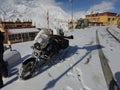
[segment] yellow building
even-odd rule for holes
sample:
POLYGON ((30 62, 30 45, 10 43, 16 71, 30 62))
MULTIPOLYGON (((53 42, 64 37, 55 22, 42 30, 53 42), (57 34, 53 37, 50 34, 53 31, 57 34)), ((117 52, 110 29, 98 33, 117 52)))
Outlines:
POLYGON ((86 15, 86 20, 87 18, 91 26, 108 26, 117 25, 117 13, 107 12, 103 12, 105 13, 99 13, 86 15))

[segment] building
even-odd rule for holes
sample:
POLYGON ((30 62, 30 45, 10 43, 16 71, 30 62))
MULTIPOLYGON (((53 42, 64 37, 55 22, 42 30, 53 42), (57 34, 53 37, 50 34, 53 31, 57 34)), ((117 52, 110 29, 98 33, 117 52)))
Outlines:
POLYGON ((9 21, 1 21, 2 26, 3 24, 4 29, 9 29, 22 28, 34 28, 36 27, 32 25, 32 21, 29 21, 31 20, 21 22, 18 18, 16 21, 11 21, 13 20, 9 21))
POLYGON ((86 19, 88 19, 90 25, 93 26, 108 26, 117 25, 117 13, 107 12, 103 12, 105 13, 98 13, 86 15, 86 19))
POLYGON ((68 28, 71 29, 75 28, 77 24, 77 21, 73 21, 72 23, 72 21, 68 21, 68 28))
POLYGON ((14 43, 21 42, 30 41, 34 40, 35 37, 39 31, 37 28, 22 28, 20 29, 7 29, 7 31, 8 39, 12 42, 10 43, 14 43))
POLYGON ((35 29, 35 26, 32 25, 32 21, 25 21, 21 22, 18 18, 17 20, 13 22, 14 21, 2 21, 2 19, 0 19, 0 28, 4 30, 3 31, 5 36, 5 42, 6 44, 9 40, 11 43, 15 43, 29 41, 34 40, 34 39, 36 35, 39 31, 36 27, 35 29))

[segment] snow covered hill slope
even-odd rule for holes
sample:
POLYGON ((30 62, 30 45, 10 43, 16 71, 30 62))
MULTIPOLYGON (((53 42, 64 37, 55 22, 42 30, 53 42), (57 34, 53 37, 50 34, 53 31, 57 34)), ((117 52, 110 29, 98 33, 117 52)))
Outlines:
MULTIPOLYGON (((120 58, 119 53, 120 53, 119 48, 120 47, 118 43, 110 38, 108 38, 110 34, 106 34, 106 27, 90 27, 90 28, 74 30, 72 30, 67 33, 64 34, 69 35, 74 35, 74 39, 72 40, 70 40, 70 46, 64 51, 59 54, 60 58, 60 59, 53 61, 52 61, 50 65, 46 66, 45 66, 39 70, 39 74, 34 77, 30 79, 25 81, 21 80, 18 79, 17 72, 20 63, 11 68, 9 68, 10 77, 4 79, 5 87, 1 90, 108 90, 101 66, 101 65, 98 52, 98 45, 96 42, 96 30, 98 30, 98 32, 102 48, 105 54, 108 58, 109 60, 109 64, 114 75, 118 83, 120 83, 120 79, 118 78, 120 75, 119 69, 120 69, 118 65, 120 63, 119 58, 120 58), (112 60, 114 59, 115 61, 112 60)), ((32 44, 32 42, 25 42, 23 43, 14 44, 13 43, 12 48, 20 52, 23 59, 24 59, 29 56, 32 52, 32 50, 30 47, 32 44)))
POLYGON ((2 3, 0 3, 0 14, 2 18, 2 19, 7 20, 17 20, 15 19, 19 18, 23 21, 24 20, 32 20, 34 25, 35 25, 40 28, 43 27, 47 27, 47 22, 46 18, 47 14, 47 11, 49 11, 49 17, 50 23, 50 27, 54 28, 56 27, 61 27, 56 24, 58 24, 58 20, 59 22, 60 20, 61 26, 62 27, 67 29, 67 22, 69 18, 70 20, 70 15, 69 15, 63 10, 59 7, 59 3, 58 5, 54 0, 53 1, 49 0, 51 1, 43 0, 2 0, 2 3))

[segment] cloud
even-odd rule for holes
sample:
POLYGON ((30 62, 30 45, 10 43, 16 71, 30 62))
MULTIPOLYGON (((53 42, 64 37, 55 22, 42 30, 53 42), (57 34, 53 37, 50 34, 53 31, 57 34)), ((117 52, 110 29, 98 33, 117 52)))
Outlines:
POLYGON ((74 19, 85 18, 86 12, 87 11, 81 11, 74 13, 74 19))
POLYGON ((91 7, 88 11, 98 11, 102 12, 109 11, 114 9, 114 3, 112 2, 101 1, 103 2, 99 4, 97 4, 91 7))
POLYGON ((51 5, 58 5, 60 3, 58 3, 54 0, 32 0, 30 1, 38 2, 38 4, 51 5))
POLYGON ((81 18, 85 18, 85 15, 90 14, 92 12, 103 12, 110 11, 115 9, 114 4, 117 0, 113 0, 112 2, 104 1, 101 2, 101 3, 91 6, 88 10, 84 11, 86 10, 82 11, 79 11, 75 13, 74 14, 74 18, 77 19, 81 18))
POLYGON ((43 5, 50 5, 51 6, 52 5, 57 6, 62 3, 58 2, 54 1, 56 0, 0 0, 0 6, 4 4, 4 5, 8 5, 9 3, 9 5, 14 4, 22 4, 27 5, 31 6, 29 5, 34 6, 38 6, 42 4, 43 5))

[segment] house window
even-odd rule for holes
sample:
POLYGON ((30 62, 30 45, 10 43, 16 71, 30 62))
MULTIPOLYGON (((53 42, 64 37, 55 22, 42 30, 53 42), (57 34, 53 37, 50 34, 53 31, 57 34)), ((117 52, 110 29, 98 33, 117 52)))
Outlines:
POLYGON ((21 39, 21 34, 18 34, 18 38, 21 39))
POLYGON ((111 20, 114 21, 114 18, 111 20))
POLYGON ((14 41, 15 40, 14 33, 13 35, 9 35, 9 39, 10 41, 14 41))
POLYGON ((97 22, 101 21, 100 20, 100 18, 97 18, 97 22))
POLYGON ((108 18, 108 22, 112 19, 108 18))
POLYGON ((34 39, 36 35, 35 31, 34 33, 29 33, 29 35, 31 38, 31 40, 35 40, 34 39))

